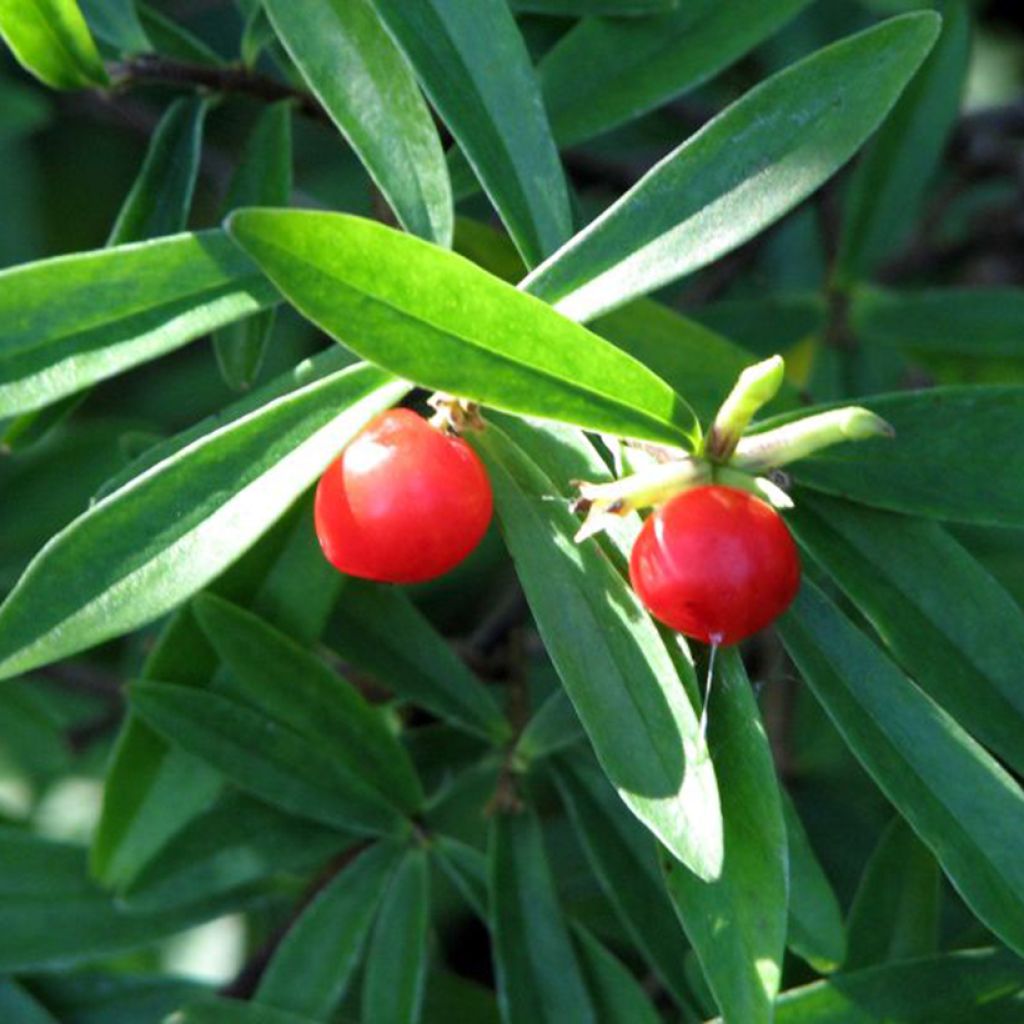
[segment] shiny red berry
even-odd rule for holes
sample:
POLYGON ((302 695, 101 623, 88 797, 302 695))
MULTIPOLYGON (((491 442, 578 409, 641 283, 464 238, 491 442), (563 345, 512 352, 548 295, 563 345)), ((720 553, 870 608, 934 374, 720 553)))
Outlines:
POLYGON ((493 512, 492 490, 484 466, 472 448, 462 439, 446 434, 409 409, 392 409, 375 418, 326 470, 317 487, 314 512, 317 537, 329 562, 346 574, 383 582, 412 583, 432 579, 452 569, 475 549, 487 530, 493 512))
POLYGON ((786 610, 800 587, 800 562, 793 539, 781 517, 773 508, 750 493, 712 484, 681 493, 667 502, 646 521, 631 552, 630 575, 635 592, 653 615, 668 626, 692 638, 709 643, 733 644, 764 628, 786 610))

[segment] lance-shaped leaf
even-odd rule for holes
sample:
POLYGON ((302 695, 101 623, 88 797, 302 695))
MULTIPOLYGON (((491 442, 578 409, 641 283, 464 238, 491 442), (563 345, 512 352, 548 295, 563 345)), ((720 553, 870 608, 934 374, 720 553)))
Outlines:
POLYGON ((675 8, 680 0, 510 0, 510 6, 517 12, 573 17, 595 16, 599 15, 619 17, 641 17, 675 8))
POLYGON ((943 16, 943 28, 936 45, 856 167, 849 188, 838 255, 834 271, 839 280, 852 281, 869 275, 904 242, 917 217, 923 195, 939 164, 948 137, 956 122, 970 55, 970 15, 965 0, 947 0, 938 7, 943 16))
POLYGON ((139 1024, 143 1021, 161 1021, 184 1004, 204 994, 209 989, 203 983, 169 975, 94 969, 34 975, 31 981, 33 990, 57 1016, 61 1024, 95 1024, 139 1024))
POLYGON ((190 1003, 173 1015, 168 1024, 319 1024, 314 1018, 300 1017, 293 1014, 252 1003, 207 996, 190 1003))
POLYGON ((913 353, 950 355, 980 358, 1021 358, 1024 354, 1020 325, 1024 315, 1024 288, 941 288, 911 291, 893 291, 861 286, 852 293, 850 312, 852 330, 865 344, 896 348, 913 353))
POLYGON ((598 940, 578 923, 573 925, 574 944, 595 1011, 597 1024, 658 1024, 662 1020, 641 984, 619 960, 598 940))
POLYGON ((887 647, 916 682, 978 739, 990 747, 1019 772, 1024 771, 1024 697, 1020 685, 1020 668, 1024 661, 1024 614, 1009 593, 952 537, 936 522, 903 517, 804 492, 790 518, 799 539, 870 621, 887 647))
POLYGON ((809 0, 782 0, 767 4, 760 0, 734 0, 725 6, 716 0, 686 0, 671 12, 638 21, 591 17, 564 35, 539 63, 538 71, 555 136, 561 146, 572 145, 619 126, 696 87, 729 66, 791 19, 809 0))
POLYGON ((58 257, 0 272, 0 417, 38 409, 80 389, 179 347, 217 327, 275 304, 280 298, 255 265, 219 231, 185 235, 106 250, 58 257))
POLYGON ((512 412, 575 423, 591 429, 677 444, 693 443, 698 427, 691 409, 662 379, 620 350, 461 257, 371 221, 346 215, 301 211, 250 210, 237 213, 229 219, 229 231, 305 316, 362 356, 425 387, 445 391, 512 412))
POLYGON ((221 66, 226 63, 221 56, 202 40, 143 0, 134 0, 134 4, 138 12, 140 21, 156 52, 181 59, 211 66, 221 66))
POLYGON ((59 1024, 57 1018, 53 1016, 45 1006, 34 998, 29 991, 12 979, 2 979, 0 983, 0 1019, 23 1024, 59 1024))
POLYGON ((383 28, 370 0, 264 0, 264 7, 292 59, 333 120, 352 147, 407 230, 445 246, 451 243, 453 216, 451 191, 441 143, 430 113, 405 58, 383 28))
POLYGON ((38 554, 0 610, 0 679, 68 655, 149 622, 195 593, 240 555, 280 517, 372 415, 398 401, 408 386, 366 366, 347 370, 288 395, 194 443, 97 504, 60 533, 38 554))
POLYGON ((782 804, 786 826, 789 855, 789 911, 786 946, 821 973, 829 973, 845 962, 847 939, 838 899, 812 847, 797 811, 787 793, 782 789, 782 804))
MULTIPOLYGON (((792 475, 802 484, 852 501, 910 515, 985 525, 1016 527, 1024 521, 1024 433, 1024 386, 974 386, 931 389, 915 393, 904 392, 857 400, 893 426, 896 437, 841 444, 791 465, 792 475)), ((769 429, 794 417, 788 415, 758 424, 758 429, 769 429)), ((809 408, 803 414, 817 413, 819 408, 809 408)))
POLYGON ((821 185, 857 150, 886 114, 935 41, 940 19, 929 11, 896 18, 830 46, 767 80, 726 110, 649 172, 635 187, 525 279, 522 286, 574 319, 586 320, 712 262, 764 229, 821 185))
POLYGON ((786 933, 788 898, 788 853, 782 807, 770 750, 749 682, 736 650, 726 650, 719 657, 708 716, 708 741, 721 785, 725 856, 720 877, 706 884, 661 851, 669 892, 716 1000, 729 1024, 771 1024, 773 1001, 778 991, 786 933))
POLYGON ((120 951, 151 944, 154 940, 218 916, 241 905, 237 895, 227 899, 193 901, 154 912, 129 912, 88 880, 85 849, 44 839, 19 829, 0 829, 0 897, 4 906, 4 927, 0 936, 0 968, 5 974, 92 961, 120 951))
POLYGON ((559 1024, 566 1021, 595 1024, 597 1020, 570 939, 545 854, 541 828, 534 812, 527 810, 520 813, 496 813, 491 822, 488 878, 491 928, 499 1002, 505 1024, 559 1024))
POLYGON ((903 1024, 930 1024, 939 1020, 946 1024, 1011 1024, 1020 1018, 1020 1000, 1010 999, 1024 987, 1024 972, 1020 959, 1002 949, 964 950, 943 956, 894 964, 840 975, 786 992, 777 1003, 775 1024, 874 1024, 878 1021, 899 1021, 903 1024))
POLYGON ((510 739, 510 726, 490 690, 470 672, 445 640, 398 588, 351 579, 346 585, 342 601, 334 616, 335 630, 331 638, 332 646, 346 661, 371 674, 398 696, 484 738, 501 743, 510 739))
POLYGON ((1024 796, 1011 777, 954 720, 917 687, 807 579, 799 596, 780 624, 783 640, 802 674, 852 750, 894 805, 936 856, 949 878, 976 915, 1011 948, 1024 951, 1024 796))
MULTIPOLYGON (((267 108, 254 127, 242 155, 223 206, 225 213, 240 207, 260 204, 288 206, 292 189, 292 103, 282 102, 267 108)), ((214 347, 221 373, 227 383, 236 390, 244 390, 250 387, 258 374, 275 321, 276 310, 270 309, 218 330, 214 336, 214 347)))
POLYGON ((423 849, 415 849, 407 854, 387 887, 369 946, 361 996, 362 1020, 365 1024, 417 1024, 421 1017, 428 964, 427 934, 429 923, 429 880, 427 856, 423 849))
POLYGON ((477 0, 470 6, 459 0, 372 0, 385 25, 404 50, 432 102, 458 142, 529 266, 535 265, 560 246, 571 235, 572 223, 568 189, 529 54, 505 0, 477 0))
POLYGON ((721 819, 714 770, 700 737, 696 717, 672 659, 658 631, 619 572, 597 544, 578 545, 572 540, 580 522, 568 512, 553 481, 496 427, 492 425, 473 439, 488 465, 504 536, 545 644, 606 774, 631 810, 681 860, 705 880, 717 877, 722 865, 721 819))
POLYGON ((603 891, 615 908, 635 943, 676 998, 685 1000, 687 988, 683 972, 688 945, 665 888, 654 846, 621 805, 611 807, 607 799, 615 795, 599 773, 574 760, 559 758, 555 763, 554 776, 561 796, 603 891))
MULTIPOLYGON (((257 1003, 318 1020, 329 1019, 343 997, 361 954, 375 914, 400 858, 401 847, 384 842, 364 852, 351 863, 345 864, 330 883, 301 914, 278 947, 261 979, 254 998, 257 1003)), ((384 954, 388 960, 401 954, 393 948, 384 954)))
POLYGON ((106 71, 76 0, 0 0, 0 33, 18 61, 28 72, 54 89, 75 89, 106 85, 107 81, 106 71))
POLYGON ((140 53, 152 49, 152 45, 143 28, 133 0, 80 0, 80 8, 96 37, 124 53, 140 53))
POLYGON ((890 961, 911 960, 937 954, 939 947, 942 880, 936 859, 901 818, 896 818, 884 832, 865 869, 850 909, 848 921, 849 953, 843 969, 849 971, 890 961))
POLYGON ((315 747, 344 764, 347 770, 408 814, 420 810, 424 796, 410 758, 383 719, 380 711, 369 704, 362 695, 314 656, 258 616, 212 594, 198 596, 194 603, 197 619, 208 640, 230 674, 218 691, 240 699, 252 708, 300 733, 315 747))
POLYGON ((111 247, 182 232, 186 226, 199 168, 204 124, 208 103, 205 98, 195 96, 179 99, 170 106, 155 130, 149 145, 143 165, 120 211, 107 244, 111 247))

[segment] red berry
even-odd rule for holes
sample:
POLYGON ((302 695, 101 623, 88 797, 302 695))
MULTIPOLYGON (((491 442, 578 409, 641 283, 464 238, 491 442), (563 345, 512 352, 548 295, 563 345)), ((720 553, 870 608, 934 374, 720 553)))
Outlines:
POLYGON ((378 416, 354 439, 324 473, 317 488, 314 511, 317 536, 328 560, 343 573, 383 582, 412 583, 432 579, 452 569, 475 549, 488 529, 493 507, 491 485, 480 459, 464 440, 446 434, 409 409, 392 409, 378 416))
POLYGON ((630 579, 642 602, 657 619, 689 637, 708 643, 733 644, 769 625, 789 606, 800 586, 800 564, 794 541, 780 515, 770 506, 750 493, 712 484, 681 493, 657 510, 645 523, 631 552, 630 579))

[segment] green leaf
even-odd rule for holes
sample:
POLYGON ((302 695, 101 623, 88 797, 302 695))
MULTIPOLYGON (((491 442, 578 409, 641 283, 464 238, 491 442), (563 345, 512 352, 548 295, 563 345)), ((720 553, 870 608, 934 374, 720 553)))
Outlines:
POLYGON ((80 0, 80 7, 89 25, 97 37, 124 53, 136 53, 145 52, 151 49, 151 44, 140 22, 133 0, 80 0))
POLYGON ((805 579, 800 596, 779 624, 784 642, 806 681, 854 753, 892 803, 934 853, 955 887, 977 916, 1011 948, 1024 949, 1024 795, 1009 775, 946 713, 908 679, 862 633, 852 626, 814 585, 805 579))
MULTIPOLYGON (((285 206, 289 203, 292 189, 292 105, 289 101, 268 106, 254 126, 238 165, 223 207, 224 214, 243 206, 262 204, 285 206)), ((240 391, 248 389, 257 377, 274 324, 276 312, 272 309, 253 315, 238 323, 220 328, 214 335, 214 348, 222 376, 229 386, 240 391)))
POLYGON ((397 695, 470 732, 497 743, 508 741, 511 727, 490 690, 470 672, 445 640, 402 592, 394 587, 352 579, 347 581, 343 597, 334 618, 336 627, 331 639, 333 647, 346 661, 371 674, 397 695))
POLYGON ((21 451, 31 447, 44 438, 71 416, 88 396, 88 392, 80 392, 61 399, 50 405, 16 417, 3 427, 0 437, 0 454, 21 451))
POLYGON ((653 844, 621 807, 610 804, 607 797, 614 794, 600 775, 577 760, 559 758, 554 764, 554 776, 562 800, 570 814, 573 826, 605 895, 614 907, 633 941, 677 1000, 685 1000, 687 987, 682 973, 688 945, 668 896, 653 844))
POLYGON ((515 12, 541 14, 563 17, 605 16, 624 17, 640 17, 672 9, 678 6, 679 0, 510 0, 510 5, 515 12))
MULTIPOLYGON (((775 32, 807 4, 809 0, 779 0, 770 4, 759 0, 733 0, 726 6, 714 0, 686 0, 670 13, 634 21, 590 18, 563 36, 541 59, 538 70, 552 125, 560 147, 574 145, 623 124, 696 87, 722 71, 775 32)), ((588 13, 618 13, 596 10, 588 13)), ((558 0, 547 0, 552 7, 558 0)))
POLYGON ((269 718, 239 701, 193 687, 144 680, 132 685, 131 708, 162 737, 208 763, 243 790, 282 809, 319 823, 365 834, 397 833, 403 828, 403 817, 363 779, 353 775, 346 762, 309 743, 308 738, 279 720, 269 718))
POLYGON ((838 280, 848 282, 869 276, 903 243, 917 219, 924 193, 940 162, 947 140, 957 120, 970 57, 970 14, 964 0, 950 0, 940 5, 944 27, 934 48, 858 164, 849 186, 840 245, 834 272, 838 280))
POLYGON ((213 918, 239 906, 239 900, 194 901, 156 912, 132 912, 118 905, 113 898, 97 889, 87 876, 85 851, 75 846, 50 841, 19 830, 0 828, 0 899, 4 907, 4 927, 0 935, 0 970, 6 973, 53 967, 66 967, 75 963, 94 961, 107 955, 150 944, 162 937, 213 918))
POLYGON ((489 867, 490 920, 499 1004, 505 1024, 597 1024, 595 1013, 573 950, 544 851, 541 827, 532 811, 496 814, 491 821, 489 867))
POLYGON ((411 815, 421 809, 424 796, 409 755, 390 730, 379 710, 369 705, 359 692, 314 656, 254 614, 216 596, 205 593, 194 600, 195 615, 207 639, 233 678, 217 691, 237 699, 276 722, 290 728, 308 741, 311 750, 333 759, 392 804, 411 815))
POLYGON ((421 1016, 427 973, 427 933, 429 925, 429 880, 427 858, 425 850, 417 849, 408 853, 387 888, 369 947, 361 996, 362 1024, 417 1024, 421 1016))
MULTIPOLYGON (((354 862, 345 864, 334 878, 302 913, 278 947, 261 979, 254 998, 257 1003, 318 1020, 330 1019, 345 994, 349 980, 361 954, 375 913, 398 863, 401 852, 399 847, 382 843, 358 855, 354 862)), ((385 952, 386 959, 400 956, 400 947, 385 952)))
POLYGON ((720 877, 706 884, 663 853, 662 860, 669 892, 726 1022, 740 1024, 771 1024, 773 1001, 778 991, 786 936, 788 897, 788 859, 785 823, 772 757, 749 681, 735 648, 719 652, 708 712, 708 741, 721 790, 725 854, 720 877))
POLYGON ((161 236, 177 234, 185 229, 197 178, 202 146, 203 128, 209 103, 205 98, 193 96, 180 99, 171 105, 157 126, 151 139, 142 168, 120 211, 107 243, 109 248, 161 236))
POLYGON ((892 961, 913 960, 938 953, 941 903, 941 875, 935 858, 902 819, 896 818, 886 830, 865 869, 849 912, 848 925, 849 952, 844 968, 848 971, 892 961))
POLYGON ((240 555, 276 521, 373 414, 393 404, 408 388, 371 367, 357 367, 303 388, 198 441, 93 507, 50 541, 38 555, 0 609, 0 678, 16 674, 87 648, 151 621, 195 593, 240 555))
POLYGON ((228 221, 230 234, 250 253, 304 315, 360 355, 423 386, 469 398, 513 412, 569 421, 596 430, 677 444, 695 443, 697 420, 683 400, 650 371, 598 337, 456 255, 370 221, 345 215, 298 211, 251 210, 237 213, 228 221))
MULTIPOLYGON (((894 426, 896 439, 880 439, 840 445, 792 465, 791 470, 798 482, 831 495, 904 514, 992 526, 1019 526, 1024 520, 1024 426, 1024 387, 976 386, 933 389, 915 393, 904 392, 857 400, 894 426)), ((777 425, 787 417, 759 423, 759 430, 777 425)), ((820 408, 806 408, 802 414, 816 413, 820 408)))
POLYGON ((488 860, 486 855, 474 847, 451 837, 439 833, 434 836, 432 849, 438 864, 458 890, 472 910, 482 922, 488 922, 488 860))
POLYGON ((938 32, 939 19, 929 11, 896 18, 825 48, 764 82, 726 110, 649 172, 636 186, 525 279, 522 286, 574 319, 586 320, 704 266, 753 237, 811 193, 841 167, 879 124, 931 47, 938 32))
POLYGON ((188 893, 194 899, 236 890, 279 873, 315 869, 352 842, 351 836, 301 820, 238 793, 229 792, 186 826, 119 892, 127 907, 134 909, 153 909, 183 903, 188 893))
POLYGON ((59 1024, 58 1020, 22 986, 12 979, 0 979, 0 1018, 15 1024, 59 1024))
POLYGON ((106 85, 108 80, 104 66, 83 16, 75 0, 0 0, 0 33, 21 66, 41 81, 55 89, 75 89, 106 85))
POLYGON ((832 977, 785 993, 777 1003, 775 1024, 876 1024, 880 1021, 897 1021, 901 1024, 995 1024, 1019 1019, 1020 1005, 1006 1018, 996 1016, 996 1007, 1002 1002, 1001 997, 1018 992, 1024 985, 1024 970, 1019 959, 1003 950, 964 950, 931 959, 894 964, 832 977))
POLYGON ((920 687, 963 726, 1019 772, 1024 771, 1024 696, 1020 684, 1020 668, 1024 661, 1024 612, 1001 586, 939 523, 904 517, 802 492, 789 519, 802 543, 869 620, 889 650, 920 687))
POLYGON ((820 973, 829 973, 846 961, 847 937, 837 897, 811 845, 796 808, 785 790, 780 790, 787 834, 790 885, 787 946, 820 973))
POLYGON ((263 0, 276 31, 303 76, 368 171, 406 229, 446 247, 451 243, 453 212, 449 179, 439 135, 407 62, 383 28, 369 0, 263 0))
POLYGON ((222 66, 225 62, 222 57, 202 40, 142 0, 134 0, 140 20, 148 37, 154 45, 156 52, 188 61, 213 66, 222 66))
POLYGON ((409 59, 431 101, 451 131, 529 265, 535 265, 560 246, 573 232, 568 188, 550 129, 540 89, 525 45, 505 0, 477 0, 469 7, 461 0, 373 0, 376 10, 409 59))
MULTIPOLYGON (((92 865, 96 876, 106 885, 124 890, 169 841, 213 806, 223 787, 223 777, 203 762, 173 748, 134 715, 129 715, 115 748, 104 791, 103 811, 93 844, 92 865)), ((341 577, 323 558, 313 529, 312 500, 299 504, 236 565, 211 585, 217 592, 249 603, 253 610, 301 642, 310 643, 322 632, 341 585, 341 577)), ((143 678, 165 679, 199 688, 218 688, 225 673, 195 618, 191 605, 184 606, 170 619, 143 667, 143 678)))
POLYGON ((556 689, 544 702, 523 728, 515 747, 515 754, 528 763, 543 759, 573 745, 586 736, 571 701, 563 689, 556 689))
POLYGON ((34 410, 185 344, 219 326, 276 304, 278 296, 256 267, 218 230, 50 259, 0 272, 0 417, 34 410))
POLYGON ((573 927, 574 943, 593 1004, 597 1024, 659 1024, 662 1019, 655 1009, 643 987, 613 954, 582 926, 576 923, 573 927))
POLYGON ((30 983, 34 992, 63 1024, 155 1024, 179 1007, 204 992, 204 986, 198 983, 164 975, 98 971, 94 969, 33 976, 30 983))
POLYGON ((1019 326, 1024 315, 1024 288, 948 288, 911 291, 892 291, 860 286, 852 294, 850 312, 852 330, 866 345, 895 348, 913 353, 944 354, 977 358, 1022 358, 1024 347, 1019 326))
POLYGON ((314 1019, 302 1017, 250 1003, 218 998, 210 996, 191 1003, 168 1019, 167 1024, 318 1024, 314 1019))
POLYGON ((722 863, 721 821, 713 766, 700 739, 697 720, 675 665, 659 634, 628 585, 597 543, 577 545, 572 539, 578 525, 552 480, 493 424, 472 439, 488 466, 503 533, 544 642, 606 774, 631 810, 673 853, 705 879, 717 877, 722 863))

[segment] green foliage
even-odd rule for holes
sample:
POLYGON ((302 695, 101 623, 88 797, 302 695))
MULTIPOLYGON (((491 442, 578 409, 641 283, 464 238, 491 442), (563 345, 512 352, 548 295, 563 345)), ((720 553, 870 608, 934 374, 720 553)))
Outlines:
POLYGON ((1024 380, 1017 171, 1021 74, 994 68, 993 31, 1019 49, 1017 31, 968 0, 474 0, 245 0, 216 6, 93 0, 0 0, 0 211, 0 998, 0 1019, 17 1024, 697 1024, 1018 1024, 1024 1017, 1024 704, 1018 679, 1024 656, 1024 380), (373 417, 399 403, 424 413, 429 400, 483 460, 494 493, 495 528, 450 575, 411 588, 341 577, 323 558, 313 527, 316 478, 373 417), (629 585, 629 557, 646 512, 690 469, 774 497, 801 549, 803 589, 777 627, 715 656, 655 623, 629 585), (896 432, 814 451, 764 480, 709 460, 704 438, 741 370, 781 352, 788 377, 751 425, 747 447, 804 417, 867 408, 896 432))

